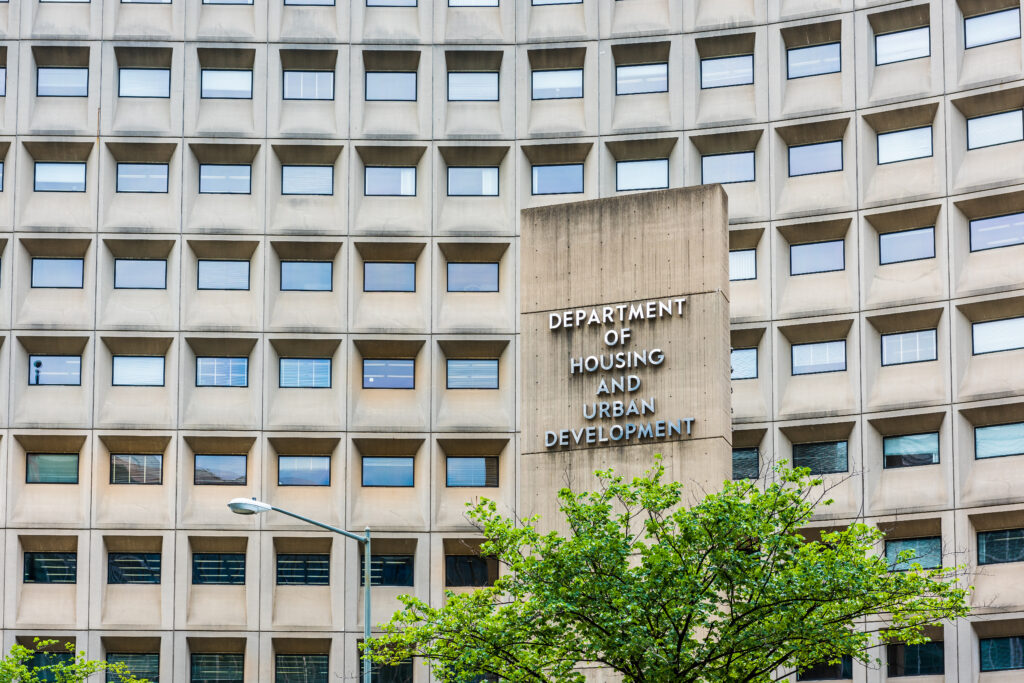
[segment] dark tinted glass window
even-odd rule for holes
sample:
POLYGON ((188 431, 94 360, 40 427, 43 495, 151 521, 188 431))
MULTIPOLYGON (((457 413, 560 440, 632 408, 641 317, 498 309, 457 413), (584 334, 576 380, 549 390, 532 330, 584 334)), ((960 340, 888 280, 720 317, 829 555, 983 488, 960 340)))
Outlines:
POLYGON ((76 583, 77 571, 77 554, 73 552, 24 552, 23 580, 25 583, 70 584, 76 583))
POLYGON ((329 261, 281 261, 281 291, 331 291, 333 280, 333 263, 329 261))
POLYGON ((880 234, 879 239, 880 265, 925 259, 934 258, 935 252, 934 227, 916 229, 880 234))
POLYGON ((981 672, 1024 669, 1024 636, 1011 636, 1009 637, 987 638, 980 639, 980 668, 981 672))
POLYGON ((363 290, 367 292, 415 292, 416 266, 415 262, 364 262, 363 290))
POLYGON ((111 471, 110 484, 162 484, 162 454, 111 454, 111 471))
POLYGON ((78 473, 79 457, 77 453, 61 453, 57 454, 27 453, 26 458, 26 483, 35 484, 78 484, 78 473))
POLYGON ((362 487, 414 487, 414 457, 396 457, 362 456, 362 487))
POLYGON ((498 277, 499 263, 492 263, 448 262, 447 267, 447 292, 498 292, 498 277))
MULTIPOLYGON (((371 664, 371 683, 412 683, 413 679, 413 664, 411 658, 395 665, 385 665, 371 664)), ((359 659, 359 676, 361 682, 363 674, 364 659, 360 656, 359 659)))
POLYGON ((759 455, 758 448, 732 448, 732 476, 733 480, 747 479, 756 479, 759 475, 759 455))
POLYGON ((884 467, 888 468, 917 466, 935 464, 939 463, 939 436, 937 432, 895 436, 887 436, 883 438, 884 467))
POLYGON ((448 456, 446 460, 446 487, 498 487, 498 458, 493 456, 474 457, 456 456, 448 456))
POLYGON ((194 485, 246 485, 246 471, 247 455, 225 455, 195 454, 194 485))
POLYGON ((330 486, 330 456, 286 455, 279 455, 278 460, 278 486, 330 486))
POLYGON ((244 683, 244 653, 192 653, 190 661, 190 683, 244 683))
POLYGON ((415 377, 415 361, 411 359, 363 359, 363 381, 362 385, 364 389, 413 389, 415 377))
POLYGON ((797 681, 826 680, 841 680, 852 679, 852 657, 845 655, 839 662, 833 663, 819 663, 806 668, 797 675, 797 681))
POLYGON ((114 262, 114 288, 119 289, 166 289, 166 277, 167 263, 165 259, 138 259, 116 258, 114 262))
POLYGON ((329 683, 328 654, 275 654, 275 683, 329 683))
POLYGON ((198 585, 240 585, 245 583, 245 553, 193 553, 192 560, 192 583, 198 585))
POLYGON ((27 662, 28 667, 33 670, 38 680, 44 682, 55 682, 58 680, 57 675, 52 667, 64 665, 70 663, 73 657, 70 652, 35 652, 29 658, 27 662))
MULTIPOLYGON (((132 675, 139 680, 145 680, 151 683, 159 683, 159 653, 125 653, 107 652, 106 661, 108 665, 119 663, 124 664, 132 675)), ((114 672, 106 672, 106 683, 121 683, 122 678, 114 672)))
POLYGON ((978 532, 978 564, 994 564, 1024 561, 1024 529, 1004 529, 992 531, 978 532))
POLYGON ((914 645, 904 644, 888 644, 887 649, 887 674, 890 678, 907 676, 940 675, 944 673, 944 645, 942 641, 933 641, 914 645))
POLYGON ((329 564, 330 556, 326 554, 293 554, 277 553, 276 585, 329 585, 329 564))
POLYGON ((29 385, 50 385, 77 386, 81 384, 81 356, 29 355, 29 385))
MULTIPOLYGON (((371 558, 371 586, 403 586, 408 587, 414 585, 414 555, 379 555, 373 554, 371 558)), ((360 585, 364 585, 363 578, 364 567, 363 563, 365 556, 361 556, 360 573, 360 585)))
POLYGON ((159 584, 161 580, 161 553, 142 553, 108 552, 108 561, 107 584, 159 584))
POLYGON ((838 441, 836 442, 803 443, 793 444, 793 467, 808 467, 813 475, 844 472, 848 471, 847 446, 847 441, 838 441))
POLYGON ((925 537, 921 538, 886 540, 885 545, 886 562, 893 571, 904 571, 912 569, 915 564, 925 569, 936 568, 942 566, 942 543, 940 537, 925 537), (905 552, 911 553, 910 558, 900 561, 900 555, 905 552))
POLYGON ((497 564, 495 560, 473 555, 445 555, 445 587, 477 587, 491 585, 497 573, 497 564))

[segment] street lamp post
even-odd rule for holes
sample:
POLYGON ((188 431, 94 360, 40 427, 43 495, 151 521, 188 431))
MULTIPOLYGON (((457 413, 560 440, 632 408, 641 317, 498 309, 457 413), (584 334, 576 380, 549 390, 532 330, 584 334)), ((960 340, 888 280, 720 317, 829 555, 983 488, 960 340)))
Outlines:
POLYGON ((364 544, 363 569, 364 597, 364 626, 363 683, 371 683, 371 664, 369 653, 371 610, 371 537, 370 528, 366 527, 364 536, 359 535, 309 518, 277 507, 254 498, 236 498, 227 503, 232 512, 242 515, 251 515, 274 511, 300 520, 307 523, 344 536, 364 544))

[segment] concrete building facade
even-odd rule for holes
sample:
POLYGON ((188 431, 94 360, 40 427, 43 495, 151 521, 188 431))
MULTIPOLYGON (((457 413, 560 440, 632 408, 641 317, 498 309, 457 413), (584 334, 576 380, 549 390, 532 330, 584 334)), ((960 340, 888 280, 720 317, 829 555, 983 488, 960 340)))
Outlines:
MULTIPOLYGON (((881 666, 844 666, 803 676, 873 682, 918 673, 921 681, 1016 681, 1024 664, 1024 493, 1024 265, 1024 51, 1016 0, 293 0, 0 2, 0 338, 0 525, 3 645, 49 635, 159 673, 160 680, 302 681, 356 679, 361 613, 358 548, 278 516, 239 518, 224 503, 249 495, 356 531, 374 528, 374 620, 386 620, 403 592, 431 600, 492 578, 494 568, 473 558, 477 538, 461 512, 466 501, 485 495, 514 510, 519 504, 519 330, 519 210, 643 190, 722 182, 729 199, 734 476, 766 476, 779 459, 810 465, 835 485, 823 527, 862 517, 890 532, 887 553, 916 547, 924 561, 968 565, 975 615, 936 634, 942 649, 881 648, 881 666)), ((418 661, 386 675, 424 683, 430 672, 418 661)))

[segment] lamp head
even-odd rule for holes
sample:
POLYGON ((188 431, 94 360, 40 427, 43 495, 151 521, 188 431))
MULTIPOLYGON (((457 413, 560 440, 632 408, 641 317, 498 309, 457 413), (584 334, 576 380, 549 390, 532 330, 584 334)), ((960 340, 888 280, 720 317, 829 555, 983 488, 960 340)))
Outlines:
POLYGON ((227 504, 231 511, 237 514, 244 515, 252 515, 267 512, 272 509, 271 505, 253 498, 234 498, 227 504))

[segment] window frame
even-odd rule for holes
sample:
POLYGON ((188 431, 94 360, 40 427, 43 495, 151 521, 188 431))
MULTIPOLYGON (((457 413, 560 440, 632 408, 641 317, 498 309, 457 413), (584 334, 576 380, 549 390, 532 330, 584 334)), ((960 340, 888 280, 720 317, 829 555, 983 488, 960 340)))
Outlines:
POLYGON ((843 138, 828 140, 812 143, 807 143, 796 145, 787 145, 787 178, 796 178, 820 175, 830 173, 841 173, 845 171, 845 143, 843 138), (830 145, 838 142, 840 146, 840 154, 839 156, 840 164, 839 168, 794 174, 792 172, 792 151, 795 149, 800 149, 809 147, 830 145))
POLYGON ((334 260, 290 259, 279 259, 279 291, 284 292, 333 292, 334 260), (330 267, 330 286, 326 289, 304 289, 284 286, 284 266, 286 263, 290 264, 297 263, 320 264, 328 264, 330 267))
POLYGON ((362 292, 371 294, 376 293, 416 293, 416 279, 417 275, 416 270, 417 261, 388 261, 370 260, 372 261, 363 260, 362 277, 362 292), (366 289, 366 266, 369 264, 383 264, 382 263, 411 265, 413 268, 413 289, 366 289))
POLYGON ((196 258, 196 291, 207 291, 246 292, 251 291, 252 282, 251 261, 250 259, 201 258, 196 258), (247 271, 246 288, 240 288, 204 287, 200 285, 201 271, 200 264, 205 262, 210 263, 238 263, 243 262, 247 264, 246 273, 247 271))
POLYGON ((838 474, 849 473, 851 465, 850 458, 849 437, 841 439, 818 441, 803 441, 795 443, 791 443, 790 456, 790 461, 793 467, 798 467, 795 462, 795 457, 794 450, 799 446, 808 446, 820 444, 833 444, 838 445, 840 442, 846 444, 846 469, 817 472, 812 472, 812 476, 816 476, 830 474, 838 474))
POLYGON ((585 194, 586 190, 585 162, 571 162, 567 163, 543 164, 531 164, 531 196, 561 196, 585 194), (581 183, 580 184, 581 189, 577 192, 537 192, 533 190, 536 185, 535 171, 539 168, 551 168, 553 167, 579 167, 581 183))
POLYGON ((670 92, 670 78, 669 65, 668 61, 658 61, 654 62, 644 62, 628 64, 615 65, 615 97, 623 96, 623 97, 636 95, 651 94, 657 94, 670 92), (623 68, 637 67, 640 66, 665 66, 665 88, 662 90, 648 90, 636 92, 630 92, 624 93, 619 91, 619 70, 623 68))
POLYGON ((847 372, 849 368, 848 347, 846 343, 847 339, 835 339, 818 342, 805 342, 798 344, 790 344, 791 358, 791 377, 797 377, 810 375, 827 374, 842 372, 847 372), (844 365, 843 369, 796 373, 794 372, 793 355, 795 347, 799 346, 834 343, 842 340, 844 351, 844 365))
POLYGON ((33 192, 58 193, 87 193, 89 188, 88 177, 88 165, 87 161, 44 161, 34 160, 33 165, 33 192), (51 166, 55 165, 76 166, 80 166, 84 169, 83 178, 83 184, 81 190, 74 189, 70 190, 50 190, 38 188, 38 172, 40 164, 51 166))
MULTIPOLYGON (((283 101, 336 101, 336 70, 318 69, 286 69, 282 68, 281 87, 281 96, 283 101), (286 84, 286 73, 330 73, 332 77, 331 98, 310 98, 288 97, 285 92, 286 84)), ((284 6, 334 6, 335 4, 334 0, 329 5, 325 5, 321 3, 306 3, 288 2, 288 0, 284 0, 284 6)))
POLYGON ((113 283, 112 288, 116 290, 120 289, 129 290, 140 290, 163 291, 167 290, 167 258, 144 258, 122 257, 114 257, 114 262, 113 283), (117 263, 120 261, 141 261, 152 262, 159 261, 163 263, 163 275, 164 287, 125 287, 117 285, 117 263))
POLYGON ((880 334, 880 363, 881 367, 890 367, 902 365, 910 365, 928 362, 934 362, 938 360, 938 343, 937 328, 924 328, 915 330, 907 330, 899 332, 880 334), (935 351, 935 357, 933 358, 900 362, 895 363, 893 362, 885 363, 884 340, 887 337, 896 336, 911 333, 920 333, 922 332, 931 332, 933 336, 935 351))
POLYGON ((387 456, 371 455, 369 456, 360 454, 360 486, 363 488, 396 488, 400 489, 415 488, 416 482, 416 457, 413 455, 395 455, 387 456), (374 458, 388 458, 408 460, 412 461, 412 477, 411 475, 412 484, 407 486, 401 485, 379 484, 366 484, 366 474, 364 462, 367 457, 374 458))
POLYGON ((248 454, 232 453, 199 453, 193 452, 193 475, 192 486, 248 486, 248 454), (195 461, 199 457, 224 457, 243 458, 245 465, 245 473, 243 482, 208 482, 200 483, 196 481, 198 468, 195 461))
POLYGON ((33 451, 25 453, 25 479, 24 483, 27 485, 79 485, 81 482, 81 457, 80 452, 49 452, 33 451), (51 455, 74 456, 76 463, 75 471, 76 475, 75 481, 71 482, 59 482, 31 481, 29 478, 29 461, 32 456, 38 456, 40 455, 51 455))
POLYGON ((170 186, 170 171, 168 162, 123 162, 117 161, 115 171, 115 194, 168 194, 170 186), (140 191, 124 190, 120 190, 120 182, 121 178, 120 171, 122 165, 129 166, 159 166, 164 167, 167 171, 165 178, 165 189, 161 190, 144 190, 140 191))
POLYGON ((366 390, 395 390, 414 391, 416 388, 416 358, 369 358, 363 357, 361 360, 361 389, 366 390), (365 364, 367 360, 374 361, 374 360, 393 361, 410 361, 412 364, 412 385, 408 387, 391 387, 367 386, 366 381, 366 371, 365 364))
POLYGON ((363 165, 363 176, 364 180, 363 187, 363 197, 404 197, 409 198, 418 196, 418 165, 408 166, 388 166, 377 164, 367 165, 363 165), (367 176, 366 171, 369 169, 379 169, 378 168, 413 169, 413 190, 411 194, 389 194, 375 193, 371 194, 367 192, 367 176))
POLYGON ((495 455, 489 455, 453 456, 445 454, 445 488, 469 489, 478 488, 499 488, 501 484, 501 477, 499 456, 495 455), (492 485, 474 486, 466 485, 453 485, 450 483, 449 470, 449 461, 453 459, 483 459, 485 462, 485 479, 486 477, 487 460, 494 460, 495 483, 492 485))
POLYGON ((276 485, 279 487, 330 487, 332 482, 333 477, 332 456, 325 454, 294 454, 290 453, 280 454, 277 455, 277 481, 276 485), (327 483, 323 484, 301 484, 281 483, 281 458, 293 458, 295 457, 312 458, 317 458, 326 459, 328 464, 327 469, 327 483))
POLYGON ((500 358, 445 358, 445 376, 446 382, 445 389, 453 391, 470 390, 477 390, 494 391, 500 389, 500 358), (463 361, 475 362, 484 361, 494 364, 495 372, 495 387, 452 387, 450 380, 450 367, 452 361, 458 362, 463 361))
POLYGON ((845 238, 824 240, 812 242, 789 243, 789 277, 799 277, 807 275, 814 275, 835 272, 842 272, 846 270, 845 249, 845 238), (792 251, 794 247, 801 247, 813 244, 823 245, 824 244, 834 244, 836 243, 842 244, 841 255, 841 266, 838 268, 829 268, 825 270, 806 271, 797 273, 793 273, 793 260, 792 251))
POLYGON ((874 56, 874 66, 876 67, 928 58, 932 57, 931 48, 932 43, 931 39, 930 20, 929 23, 921 26, 918 26, 880 33, 874 33, 872 44, 874 56), (920 30, 926 28, 928 37, 928 50, 927 54, 914 57, 883 62, 878 63, 878 40, 879 36, 883 36, 920 30))
POLYGON ((1024 141, 1024 108, 1015 108, 1002 111, 965 118, 965 122, 967 147, 967 151, 996 147, 1024 141), (1015 112, 1021 112, 1021 118, 1020 136, 1015 139, 980 145, 971 145, 970 122, 975 120, 993 117, 1015 112))
POLYGON ((535 69, 531 69, 530 74, 530 78, 531 102, 555 100, 580 99, 584 99, 586 92, 586 88, 585 67, 579 67, 557 68, 535 69), (577 70, 580 74, 580 95, 569 97, 548 97, 536 98, 535 91, 534 75, 538 72, 576 72, 577 70))
POLYGON ((804 78, 808 78, 836 73, 841 73, 843 64, 842 55, 842 44, 841 40, 837 40, 809 45, 805 45, 793 48, 786 48, 786 80, 798 80, 804 78), (800 50, 819 47, 831 46, 836 45, 840 48, 838 53, 839 59, 838 68, 832 71, 826 71, 800 76, 794 76, 790 75, 790 62, 789 58, 790 54, 793 50, 800 50))
POLYGON ((391 70, 373 71, 364 69, 363 76, 364 85, 363 102, 418 102, 419 86, 418 70, 408 71, 391 70), (414 86, 412 98, 376 98, 372 99, 368 98, 368 92, 369 86, 368 82, 370 74, 394 74, 392 73, 410 74, 414 74, 414 86))
POLYGON ((333 389, 333 357, 290 356, 279 356, 278 373, 278 389, 333 389), (286 387, 281 384, 282 370, 282 363, 287 360, 300 360, 321 361, 326 360, 328 363, 328 386, 290 386, 286 387))
POLYGON ((1002 458, 1019 456, 1024 455, 1024 451, 1017 453, 1006 453, 1004 454, 979 458, 978 455, 979 450, 978 445, 978 430, 987 428, 1004 426, 1019 425, 1024 425, 1024 421, 1016 421, 1014 422, 1006 422, 972 426, 973 434, 974 460, 994 460, 1002 458))
MULTIPOLYGON (((249 356, 195 356, 195 388, 239 389, 244 389, 249 388, 249 356), (208 358, 220 358, 232 360, 237 359, 245 359, 246 369, 245 375, 246 381, 244 385, 233 385, 199 384, 199 360, 208 358)), ((230 371, 228 375, 230 378, 230 371)))
POLYGON ((721 181, 717 180, 709 184, 733 184, 757 181, 756 158, 756 150, 741 150, 741 151, 710 154, 701 154, 701 184, 708 184, 704 177, 705 173, 704 163, 704 159, 710 157, 716 157, 740 155, 750 155, 752 161, 751 166, 753 173, 749 179, 721 181))
POLYGON ((755 73, 755 54, 751 52, 731 55, 721 55, 716 57, 700 58, 697 65, 697 77, 700 84, 700 90, 707 90, 748 85, 752 85, 756 82, 755 73), (750 61, 750 82, 734 83, 722 85, 705 86, 703 80, 703 63, 717 61, 728 59, 734 59, 746 56, 750 61))
POLYGON ((54 65, 38 66, 37 64, 35 78, 36 83, 35 94, 36 97, 61 97, 88 98, 90 89, 91 79, 90 68, 87 66, 83 67, 79 66, 62 66, 54 65), (49 70, 53 69, 68 70, 72 69, 86 72, 85 94, 79 95, 52 95, 40 94, 39 89, 39 71, 44 69, 49 70))
POLYGON ((924 159, 934 158, 935 133, 933 122, 923 126, 912 126, 914 127, 885 131, 880 133, 876 132, 876 166, 885 166, 893 164, 924 159), (930 151, 927 155, 902 158, 884 162, 880 161, 880 156, 881 140, 884 136, 924 129, 929 129, 930 151))
MULTIPOLYGON (((171 96, 171 67, 150 67, 128 66, 118 66, 118 78, 117 97, 127 99, 169 99, 171 96), (157 96, 133 95, 122 95, 121 72, 126 69, 132 71, 165 71, 168 75, 168 94, 157 96)), ((171 4, 169 3, 148 3, 151 4, 171 4)))
MULTIPOLYGON (((70 257, 50 256, 40 257, 32 256, 30 264, 30 289, 84 289, 85 263, 85 256, 80 256, 70 257), (82 263, 81 276, 81 283, 77 286, 44 286, 34 284, 34 279, 36 261, 53 261, 55 260, 78 261, 82 263)), ((32 354, 35 355, 67 355, 65 354, 32 354)))
POLYGON ((221 195, 226 196, 252 196, 252 162, 248 163, 199 163, 199 172, 197 180, 197 194, 221 195), (202 190, 202 171, 204 167, 227 167, 225 166, 240 167, 246 167, 249 169, 248 180, 248 188, 246 192, 215 192, 202 190))
POLYGON ((1000 532, 1011 531, 1021 531, 1020 527, 1003 527, 1001 528, 984 530, 975 532, 975 546, 977 566, 981 566, 1024 563, 1024 559, 1020 560, 1016 560, 990 561, 982 562, 982 558, 980 550, 981 540, 982 535, 1000 532))
POLYGON ((166 386, 166 356, 162 355, 130 354, 119 353, 111 355, 111 386, 124 387, 140 387, 161 388, 166 386), (114 382, 115 376, 115 366, 117 358, 160 358, 162 361, 162 379, 160 384, 119 384, 114 382))
POLYGON ((274 556, 274 586, 331 586, 331 552, 279 552, 275 551, 274 556), (298 582, 281 581, 281 570, 280 561, 282 556, 289 557, 300 557, 305 558, 303 561, 303 577, 308 579, 309 573, 309 558, 324 558, 323 560, 327 570, 327 580, 323 583, 312 583, 308 581, 298 582))
MULTIPOLYGON (((253 100, 254 96, 255 79, 254 75, 255 66, 248 68, 227 68, 205 67, 200 66, 199 80, 200 90, 200 100, 253 100), (249 95, 246 97, 214 97, 203 95, 203 74, 208 71, 229 72, 239 73, 246 72, 249 74, 249 95)), ((233 4, 242 4, 240 3, 230 3, 233 4)))
POLYGON ((280 177, 280 193, 282 197, 335 197, 335 166, 332 164, 282 164, 279 165, 281 170, 280 177), (284 187, 285 183, 284 172, 284 168, 326 168, 330 170, 330 192, 286 192, 284 187))
POLYGON ((967 50, 1021 39, 1022 35, 1021 26, 1021 9, 1019 3, 1017 6, 998 9, 969 16, 963 16, 962 21, 964 45, 964 50, 967 50), (969 20, 1001 13, 1011 13, 1016 11, 1018 33, 1016 37, 1007 38, 969 45, 967 33, 967 24, 969 20))
POLYGON ((491 166, 469 165, 456 166, 446 165, 446 196, 460 198, 493 198, 500 197, 500 190, 501 176, 500 165, 491 166), (461 170, 463 169, 470 169, 493 170, 496 178, 495 187, 495 192, 492 194, 469 194, 465 193, 451 194, 451 174, 452 170, 461 170))
POLYGON ((759 350, 758 346, 753 346, 749 347, 739 347, 730 349, 730 368, 731 366, 731 356, 734 351, 753 351, 755 359, 754 368, 755 372, 753 376, 747 377, 730 377, 730 382, 755 379, 759 379, 759 350))
POLYGON ((229 585, 247 585, 248 573, 247 551, 238 552, 204 551, 200 552, 190 551, 190 562, 191 568, 190 585, 216 585, 220 586, 229 585), (242 582, 196 582, 196 562, 197 556, 207 556, 210 555, 241 557, 242 577, 242 582))
POLYGON ((36 353, 30 353, 28 356, 28 382, 27 386, 34 387, 42 386, 61 387, 82 387, 82 368, 81 363, 82 355, 53 353, 46 353, 42 354, 36 353), (41 357, 78 358, 79 364, 78 382, 73 384, 55 384, 32 382, 33 364, 32 359, 41 357))
POLYGON ((666 189, 670 188, 670 179, 671 173, 669 157, 660 157, 658 158, 632 159, 624 160, 616 160, 615 165, 615 176, 616 192, 629 192, 646 191, 666 189), (646 187, 621 189, 620 185, 620 177, 619 173, 621 164, 639 163, 660 162, 664 162, 664 184, 646 187))
MULTIPOLYGON (((883 469, 905 469, 909 467, 921 467, 941 464, 942 460, 941 433, 937 430, 934 431, 883 435, 882 440, 882 448, 881 452, 883 469), (906 437, 932 435, 936 435, 936 445, 935 462, 918 465, 895 465, 891 466, 887 464, 889 455, 886 452, 886 442, 891 439, 897 439, 906 437)), ((925 455, 923 454, 910 454, 913 455, 925 455)))
POLYGON ((757 247, 752 248, 729 250, 730 254, 734 252, 754 252, 754 257, 753 261, 754 265, 754 273, 752 277, 736 278, 732 278, 730 273, 729 282, 736 282, 751 281, 757 279, 757 247))
POLYGON ((445 264, 446 293, 466 293, 475 294, 498 293, 500 290, 500 276, 501 272, 500 261, 452 261, 448 260, 445 264), (451 280, 450 273, 450 269, 452 265, 462 265, 465 264, 482 264, 493 265, 495 268, 495 288, 492 290, 488 289, 468 290, 451 290, 450 285, 451 280))
MULTIPOLYGON (((107 551, 107 570, 106 585, 161 585, 163 577, 163 560, 161 552, 143 551, 107 551), (116 556, 155 556, 159 558, 160 566, 157 572, 149 572, 156 574, 156 581, 111 581, 112 569, 116 567, 113 561, 116 556)), ((151 560, 143 560, 144 564, 151 560)))
POLYGON ((501 78, 500 71, 468 70, 456 71, 446 70, 446 101, 450 103, 453 102, 495 102, 500 101, 501 78), (452 99, 450 95, 451 87, 451 75, 470 73, 479 73, 494 74, 496 82, 495 98, 473 99, 452 99))
POLYGON ((1018 350, 1024 349, 1024 340, 1022 340, 1019 346, 996 349, 991 351, 975 352, 975 329, 977 325, 981 324, 1001 321, 1006 320, 1013 320, 1017 319, 1024 320, 1024 315, 1021 316, 1014 316, 1007 318, 1001 318, 990 320, 971 322, 972 350, 972 356, 979 356, 1018 350))
POLYGON ((163 484, 163 466, 164 462, 163 453, 118 453, 110 452, 108 462, 109 462, 108 483, 111 485, 131 485, 158 486, 163 484), (114 480, 114 475, 115 469, 114 462, 114 458, 119 456, 121 457, 142 456, 154 456, 160 458, 160 466, 159 470, 160 474, 159 481, 154 482, 150 481, 134 482, 118 482, 114 480))
POLYGON ((927 260, 936 258, 936 240, 935 225, 906 229, 882 233, 878 233, 878 266, 895 265, 923 260, 927 260), (931 230, 931 256, 926 256, 909 259, 904 259, 893 261, 882 261, 882 240, 884 236, 918 231, 931 230))

